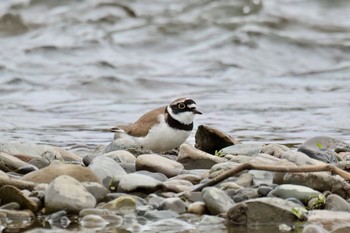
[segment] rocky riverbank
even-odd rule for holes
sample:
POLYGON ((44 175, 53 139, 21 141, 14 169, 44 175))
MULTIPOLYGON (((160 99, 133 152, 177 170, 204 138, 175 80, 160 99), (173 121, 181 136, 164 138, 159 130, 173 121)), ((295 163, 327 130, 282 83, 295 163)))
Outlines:
MULTIPOLYGON (((75 146, 68 150, 54 146, 15 142, 0 142, 0 218, 2 230, 23 229, 38 233, 39 228, 54 228, 56 233, 73 230, 82 232, 91 231, 117 229, 123 232, 227 232, 233 229, 238 232, 265 232, 277 231, 290 232, 297 230, 304 232, 329 232, 338 233, 350 231, 350 185, 346 179, 348 173, 333 175, 334 171, 347 171, 350 167, 350 144, 328 137, 317 137, 307 140, 296 149, 276 144, 246 144, 238 142, 221 131, 205 126, 200 126, 196 133, 196 147, 184 143, 178 150, 162 154, 155 154, 130 145, 126 139, 117 139, 107 146, 75 146), (281 168, 305 168, 305 172, 279 172, 249 169, 241 171, 221 181, 217 179, 243 164, 281 168), (210 180, 214 185, 203 186, 210 180), (317 172, 315 168, 327 168, 317 172)), ((50 229, 43 229, 39 232, 50 232, 50 229)))

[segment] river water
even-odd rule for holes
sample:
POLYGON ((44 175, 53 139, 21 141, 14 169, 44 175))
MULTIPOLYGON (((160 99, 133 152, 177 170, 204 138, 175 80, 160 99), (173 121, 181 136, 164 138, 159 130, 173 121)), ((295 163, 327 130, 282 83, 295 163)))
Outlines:
MULTIPOLYGON (((141 1, 83 0, 1 0, 0 5, 0 127, 2 140, 27 141, 69 147, 76 144, 108 144, 113 136, 102 129, 136 120, 142 113, 156 107, 170 103, 173 99, 183 96, 193 97, 204 114, 196 118, 196 125, 205 124, 218 128, 244 142, 298 144, 313 136, 322 135, 332 136, 350 142, 350 0, 234 0, 230 1, 184 0, 145 0, 141 1)), ((194 133, 190 138, 190 142, 194 141, 194 133)))

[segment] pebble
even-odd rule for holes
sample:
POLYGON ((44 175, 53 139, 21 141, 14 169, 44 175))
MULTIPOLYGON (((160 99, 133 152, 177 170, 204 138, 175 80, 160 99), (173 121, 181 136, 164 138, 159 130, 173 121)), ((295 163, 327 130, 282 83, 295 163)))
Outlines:
POLYGON ((145 192, 148 193, 153 192, 162 187, 162 182, 146 175, 138 174, 132 173, 134 174, 129 174, 122 176, 119 182, 118 188, 118 192, 130 192, 135 191, 141 189, 145 192))
POLYGON ((136 158, 133 154, 128 151, 124 150, 118 150, 103 154, 103 156, 111 158, 117 162, 118 163, 134 163, 136 162, 136 158))
POLYGON ((95 207, 96 203, 96 199, 86 189, 79 181, 67 175, 63 175, 58 177, 50 183, 46 191, 45 200, 45 209, 46 213, 52 213, 63 209, 71 213, 79 213, 79 211, 85 208, 90 208, 95 207))
POLYGON ((179 154, 177 160, 177 162, 183 164, 184 168, 189 170, 194 169, 209 169, 215 164, 227 161, 227 160, 218 156, 215 156, 205 152, 197 149, 191 146, 186 144, 182 144, 180 147, 179 154))
POLYGON ((237 144, 235 145, 229 146, 222 149, 221 151, 223 154, 240 155, 251 156, 259 154, 262 150, 264 146, 263 144, 237 144))
POLYGON ((207 213, 208 211, 204 202, 197 201, 199 202, 196 202, 189 204, 188 209, 188 213, 191 213, 201 216, 207 213))
POLYGON ((235 225, 244 225, 246 226, 255 225, 272 224, 270 223, 279 224, 285 224, 294 223, 297 219, 294 213, 295 210, 298 209, 303 213, 307 211, 304 208, 297 204, 289 201, 274 197, 262 197, 264 198, 253 199, 238 203, 228 210, 227 217, 230 224, 235 225))
POLYGON ((261 150, 260 153, 268 154, 275 157, 280 158, 284 152, 291 150, 289 148, 283 145, 275 144, 267 144, 269 145, 264 145, 261 150))
POLYGON ((307 203, 312 197, 317 197, 322 194, 320 192, 305 186, 289 184, 284 184, 277 187, 277 188, 273 190, 272 195, 285 199, 293 197, 303 202, 303 203, 307 203))
POLYGON ((99 183, 95 182, 82 182, 81 184, 85 187, 88 192, 89 192, 94 196, 97 201, 98 202, 102 201, 107 194, 111 192, 105 187, 99 183))
POLYGON ((191 191, 193 189, 193 185, 190 181, 184 180, 168 180, 163 183, 163 184, 166 190, 171 191, 178 193, 186 191, 191 191))
POLYGON ((89 170, 90 168, 100 179, 105 187, 108 188, 112 179, 115 179, 119 177, 127 174, 121 166, 111 158, 103 156, 97 156, 97 157, 93 159, 89 166, 89 170))
POLYGON ((149 210, 151 211, 147 211, 144 216, 145 217, 149 220, 169 219, 174 218, 178 218, 179 216, 180 215, 176 212, 171 210, 149 210))
POLYGON ((208 187, 203 189, 202 193, 204 202, 205 202, 207 208, 212 215, 224 214, 234 205, 234 201, 223 191, 217 188, 213 187, 208 187))
POLYGON ((174 197, 172 198, 168 198, 164 199, 162 203, 161 204, 160 208, 161 208, 165 210, 171 210, 179 214, 181 214, 186 213, 188 206, 186 203, 179 198, 178 197, 174 197))
POLYGON ((240 143, 239 142, 235 140, 230 136, 219 130, 205 125, 199 125, 195 135, 195 147, 198 149, 213 155, 215 154, 215 152, 219 151, 223 148, 236 144, 240 143))
POLYGON ((350 212, 350 203, 348 202, 338 195, 334 194, 331 194, 326 197, 326 199, 324 209, 327 210, 337 211, 341 211, 350 212))
POLYGON ((333 150, 325 148, 317 148, 309 147, 301 145, 300 147, 299 145, 298 151, 303 153, 307 155, 311 158, 316 159, 322 161, 326 163, 337 163, 338 161, 337 155, 333 150))
POLYGON ((168 177, 173 177, 179 174, 184 168, 184 167, 181 163, 171 160, 159 155, 155 154, 145 154, 138 156, 136 160, 136 170, 145 170, 153 172, 158 172, 163 174, 167 176, 168 177))
POLYGON ((289 161, 294 163, 299 166, 314 165, 320 165, 325 164, 324 162, 311 158, 305 154, 300 152, 289 150, 290 151, 286 151, 281 155, 281 159, 285 159, 289 161))
POLYGON ((59 176, 62 175, 67 175, 72 177, 81 182, 96 182, 100 183, 101 179, 90 169, 79 165, 63 164, 57 164, 55 165, 51 165, 42 169, 32 172, 22 177, 21 180, 25 181, 29 181, 37 183, 49 183, 59 176))
POLYGON ((17 188, 13 186, 7 185, 1 187, 0 192, 0 196, 1 204, 3 205, 8 203, 15 202, 19 204, 22 209, 28 209, 32 211, 32 212, 36 212, 38 211, 40 206, 30 198, 23 194, 23 192, 17 188))
POLYGON ((130 196, 121 196, 103 205, 101 208, 106 209, 113 211, 116 211, 118 214, 127 215, 133 214, 133 216, 136 212, 136 202, 134 198, 130 196))
POLYGON ((80 225, 85 228, 102 228, 109 224, 108 223, 105 219, 98 215, 87 215, 82 218, 80 222, 80 225))

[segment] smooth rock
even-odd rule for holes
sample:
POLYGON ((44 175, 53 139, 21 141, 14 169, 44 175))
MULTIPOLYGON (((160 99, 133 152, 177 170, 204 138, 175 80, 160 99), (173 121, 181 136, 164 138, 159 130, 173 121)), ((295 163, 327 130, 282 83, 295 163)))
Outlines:
POLYGON ((145 217, 150 220, 168 219, 177 218, 179 217, 179 214, 174 211, 170 210, 149 210, 151 211, 147 211, 144 216, 145 217))
POLYGON ((111 158, 103 156, 97 156, 97 157, 93 159, 89 166, 89 167, 102 181, 103 185, 107 188, 109 188, 109 185, 111 180, 127 174, 121 166, 111 158))
POLYGON ((209 169, 215 164, 227 161, 226 159, 206 153, 191 146, 186 144, 182 144, 180 147, 179 156, 178 154, 177 162, 178 162, 184 165, 185 169, 209 169))
MULTIPOLYGON (((302 233, 331 233, 325 229, 319 224, 307 224, 303 229, 302 233)), ((346 233, 345 231, 344 233, 346 233)))
POLYGON ((3 152, 13 155, 26 155, 38 157, 44 157, 49 154, 52 159, 64 160, 69 161, 81 161, 80 157, 62 148, 53 146, 45 145, 38 145, 33 143, 25 142, 4 142, 0 143, 0 151, 3 152))
POLYGON ((22 177, 21 180, 25 181, 29 181, 37 183, 49 183, 59 176, 62 175, 67 175, 72 177, 81 182, 96 182, 101 183, 101 181, 99 177, 90 169, 79 165, 65 164, 59 164, 55 165, 51 165, 42 169, 32 172, 22 177))
POLYGON ((229 190, 225 192, 230 196, 233 201, 237 203, 240 202, 250 199, 258 198, 259 196, 257 189, 251 188, 241 188, 243 189, 234 190, 234 194, 235 193, 233 196, 229 194, 229 190))
POLYGON ((188 207, 188 212, 191 213, 201 216, 207 213, 207 209, 205 203, 203 202, 198 201, 198 202, 191 203, 188 207))
POLYGON ((340 196, 345 199, 350 198, 350 184, 340 177, 338 176, 333 176, 327 172, 310 172, 308 173, 286 173, 282 181, 286 184, 293 184, 305 186, 321 192, 329 191, 340 196))
POLYGON ((202 179, 202 177, 198 175, 192 174, 182 174, 175 176, 168 180, 185 180, 191 182, 192 184, 196 184, 200 183, 200 182, 202 179))
POLYGON ((106 146, 104 145, 94 145, 78 144, 80 145, 75 145, 71 147, 69 151, 77 155, 82 158, 89 155, 97 155, 104 154, 101 152, 103 152, 106 146))
POLYGON ((264 197, 266 197, 274 188, 270 186, 267 186, 264 185, 260 186, 257 190, 257 191, 259 195, 259 196, 264 197))
POLYGON ((309 147, 301 145, 301 146, 298 147, 298 151, 303 153, 307 155, 311 158, 316 159, 322 161, 326 163, 337 163, 338 161, 337 155, 332 149, 322 148, 317 148, 309 147))
POLYGON ((169 218, 167 219, 162 219, 152 223, 148 224, 149 230, 149 232, 192 232, 195 230, 195 226, 185 221, 174 218, 169 218))
MULTIPOLYGON (((336 233, 338 228, 344 228, 348 230, 350 226, 350 213, 348 212, 339 211, 321 210, 313 210, 308 212, 308 223, 313 224, 321 224, 325 229, 336 233)), ((347 231, 342 231, 345 232, 347 231)))
POLYGON ((63 209, 67 211, 67 212, 76 213, 85 208, 90 208, 95 207, 96 203, 96 199, 86 189, 79 181, 67 175, 63 175, 58 177, 53 181, 49 185, 46 191, 45 200, 45 205, 46 213, 52 213, 63 209))
POLYGON ((88 216, 84 216, 80 221, 81 226, 84 228, 102 228, 109 224, 108 223, 105 219, 98 215, 86 215, 88 216))
POLYGON ((252 174, 250 173, 242 173, 235 182, 238 185, 244 187, 249 187, 253 185, 253 178, 254 178, 252 174))
POLYGON ((184 167, 181 163, 171 160, 159 155, 155 154, 145 154, 137 157, 136 162, 136 170, 145 170, 153 172, 158 172, 163 174, 167 176, 168 177, 173 177, 179 174, 184 168, 184 167))
POLYGON ((0 195, 1 205, 7 204, 8 203, 15 202, 19 204, 22 209, 28 209, 32 211, 33 212, 37 212, 39 209, 39 205, 30 198, 26 196, 17 188, 13 186, 7 185, 1 187, 0 191, 0 195))
POLYGON ((216 151, 220 151, 223 148, 236 144, 240 143, 231 137, 223 132, 217 129, 204 125, 199 125, 195 135, 195 147, 200 150, 206 152, 210 154, 215 154, 216 151))
POLYGON ((230 232, 230 230, 225 227, 222 227, 226 225, 226 221, 225 218, 219 217, 217 216, 203 215, 200 219, 199 223, 197 228, 198 232, 204 233, 204 232, 208 233, 212 232, 216 233, 217 232, 230 232))
POLYGON ((331 194, 327 196, 324 209, 326 210, 337 211, 341 211, 350 212, 350 203, 348 202, 338 195, 334 194, 331 194))
POLYGON ((252 156, 260 153, 262 149, 265 146, 262 144, 238 144, 230 146, 224 148, 220 151, 224 154, 239 155, 241 155, 252 156))
POLYGON ((305 186, 289 184, 284 184, 277 187, 277 188, 272 191, 272 195, 285 199, 293 197, 303 202, 303 203, 307 203, 312 197, 316 197, 322 194, 320 192, 305 186))
POLYGON ((293 210, 298 209, 306 212, 306 210, 298 204, 285 200, 278 198, 263 197, 265 198, 252 199, 237 204, 230 208, 227 214, 227 218, 230 224, 235 225, 244 225, 248 226, 280 224, 282 223, 286 224, 290 224, 295 222, 299 219, 294 215, 293 210))
POLYGON ((217 176, 221 175, 221 174, 230 170, 240 165, 240 164, 233 162, 224 162, 216 164, 211 167, 210 172, 209 178, 211 179, 216 177, 217 176))
POLYGON ((109 210, 116 211, 120 214, 135 214, 136 212, 136 202, 134 198, 130 196, 123 196, 116 198, 116 199, 109 202, 102 206, 103 209, 107 209, 109 210))
POLYGON ((14 171, 14 172, 16 171, 22 167, 30 166, 32 166, 27 163, 9 154, 2 152, 0 152, 0 169, 3 171, 7 172, 14 171))
POLYGON ((168 179, 164 174, 157 172, 151 172, 143 170, 139 171, 137 171, 133 174, 140 174, 148 176, 160 181, 164 182, 168 180, 168 179))
POLYGON ((186 191, 191 191, 193 189, 193 185, 190 181, 184 180, 168 180, 163 183, 163 184, 166 190, 171 191, 178 193, 186 191))
POLYGON ((174 197, 172 198, 168 198, 164 199, 160 207, 165 210, 171 210, 179 214, 186 213, 188 207, 186 203, 179 198, 178 197, 174 197))
POLYGON ((97 201, 98 202, 102 201, 107 194, 111 192, 105 187, 99 183, 95 182, 82 182, 82 185, 94 196, 97 201))
POLYGON ((162 182, 159 181, 151 177, 145 175, 132 173, 134 174, 129 174, 122 176, 119 182, 118 188, 118 192, 132 192, 138 190, 143 190, 143 192, 152 192, 162 187, 162 182))
POLYGON ((275 157, 280 158, 283 153, 290 150, 289 148, 283 145, 277 144, 267 144, 269 145, 264 145, 260 152, 261 153, 268 154, 275 157))
POLYGON ((107 153, 106 153, 102 155, 111 158, 117 162, 118 163, 134 163, 136 162, 136 158, 133 154, 128 151, 124 150, 117 150, 107 153))
POLYGON ((119 163, 122 168, 123 168, 125 172, 129 174, 129 173, 133 173, 136 172, 136 168, 135 163, 119 163))
POLYGON ((160 209, 161 205, 165 199, 165 198, 159 196, 155 194, 151 194, 147 197, 148 205, 149 205, 154 209, 160 209))
POLYGON ((335 138, 324 136, 316 136, 305 141, 302 145, 303 146, 312 147, 316 149, 320 148, 324 148, 336 150, 340 151, 341 148, 343 148, 342 152, 343 151, 350 151, 350 144, 347 143, 342 141, 335 138))
POLYGON ((289 150, 290 151, 286 151, 281 155, 281 159, 285 159, 289 161, 294 163, 299 166, 312 165, 320 165, 325 164, 324 162, 311 158, 305 154, 300 152, 289 150))
POLYGON ((124 132, 120 132, 122 133, 116 133, 114 138, 115 138, 113 142, 106 146, 105 150, 103 152, 104 154, 113 151, 122 150, 137 149, 141 149, 141 145, 132 137, 124 132))
POLYGON ((222 214, 220 213, 226 214, 226 213, 234 204, 233 200, 223 191, 217 188, 213 187, 208 187, 203 189, 202 193, 203 199, 210 213, 210 214, 215 215, 222 214))

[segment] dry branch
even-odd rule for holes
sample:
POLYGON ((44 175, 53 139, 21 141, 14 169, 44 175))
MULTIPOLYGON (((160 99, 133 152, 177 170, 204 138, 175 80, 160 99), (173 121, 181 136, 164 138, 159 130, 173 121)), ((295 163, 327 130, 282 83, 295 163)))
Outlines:
POLYGON ((315 172, 328 171, 338 175, 348 181, 350 180, 350 173, 347 172, 333 165, 328 164, 322 165, 316 165, 296 167, 277 166, 269 165, 259 165, 247 163, 243 163, 216 177, 212 179, 206 183, 196 187, 196 188, 191 191, 200 191, 206 187, 215 185, 224 180, 241 172, 245 170, 262 170, 276 172, 315 172))

